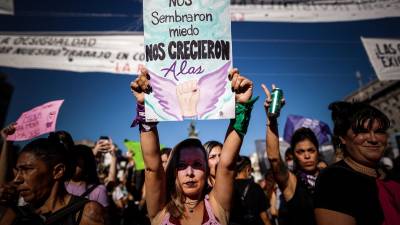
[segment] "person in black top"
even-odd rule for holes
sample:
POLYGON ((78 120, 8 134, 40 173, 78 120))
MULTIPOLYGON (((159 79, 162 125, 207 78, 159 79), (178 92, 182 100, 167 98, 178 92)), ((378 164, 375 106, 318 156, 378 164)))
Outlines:
POLYGON ((65 189, 64 182, 72 176, 73 172, 71 161, 69 157, 70 154, 57 134, 51 133, 48 138, 40 138, 32 141, 23 148, 19 154, 14 170, 14 177, 13 184, 16 188, 19 194, 28 205, 23 207, 19 207, 14 205, 7 205, 13 210, 8 210, 0 218, 0 224, 4 225, 9 224, 30 224, 67 225, 71 224, 88 225, 100 225, 104 224, 103 213, 103 207, 96 202, 89 201, 83 198, 69 194, 65 189))
POLYGON ((383 155, 387 145, 388 137, 386 132, 390 125, 388 118, 376 108, 363 103, 333 102, 328 108, 332 111, 332 117, 334 124, 334 144, 344 152, 344 159, 327 168, 321 173, 316 185, 315 204, 315 214, 318 225, 329 225, 333 224, 350 225, 381 225, 384 219, 383 212, 379 200, 377 181, 379 174, 377 170, 379 162, 383 155))
POLYGON ((252 169, 251 164, 249 157, 244 156, 240 156, 237 161, 236 166, 237 175, 234 183, 234 187, 233 206, 231 210, 230 225, 270 225, 269 217, 268 216, 267 211, 269 207, 269 203, 262 189, 258 184, 254 182, 251 176, 252 169))
MULTIPOLYGON (((279 141, 277 117, 267 115, 267 127, 266 148, 268 159, 271 165, 274 177, 283 195, 288 211, 288 224, 293 225, 315 225, 313 199, 315 181, 319 171, 317 166, 319 153, 318 150, 318 141, 312 130, 308 128, 301 128, 295 131, 291 139, 290 148, 293 153, 294 165, 294 171, 289 171, 288 167, 284 162, 281 157, 279 149, 279 141)), ((263 89, 267 96, 267 98, 264 103, 265 110, 267 113, 271 102, 271 95, 266 86, 262 84, 263 89)), ((272 89, 276 88, 273 84, 272 89)))

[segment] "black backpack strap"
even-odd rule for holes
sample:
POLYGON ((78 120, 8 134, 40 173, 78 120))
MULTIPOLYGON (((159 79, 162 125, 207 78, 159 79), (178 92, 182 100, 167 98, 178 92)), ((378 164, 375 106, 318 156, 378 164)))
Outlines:
POLYGON ((13 206, 12 208, 16 214, 16 219, 13 221, 12 225, 43 225, 45 220, 45 217, 37 214, 28 206, 13 206))
POLYGON ((83 207, 79 212, 78 216, 76 220, 76 223, 74 224, 79 225, 82 218, 83 212, 83 207))
POLYGON ((93 185, 87 189, 84 193, 79 196, 81 197, 85 197, 89 195, 89 194, 99 185, 95 184, 93 185))
POLYGON ((61 219, 82 209, 83 209, 84 205, 90 201, 88 199, 75 196, 72 196, 69 204, 63 208, 57 211, 48 217, 45 223, 46 224, 51 224, 61 219))

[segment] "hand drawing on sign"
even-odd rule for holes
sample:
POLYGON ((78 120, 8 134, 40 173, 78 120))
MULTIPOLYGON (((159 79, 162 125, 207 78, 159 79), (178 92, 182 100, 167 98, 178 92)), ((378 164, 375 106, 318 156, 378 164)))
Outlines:
POLYGON ((164 112, 177 120, 183 120, 184 117, 196 118, 201 119, 209 112, 215 109, 218 99, 225 93, 226 80, 230 63, 230 61, 215 71, 205 75, 198 80, 190 80, 180 84, 177 84, 173 81, 157 75, 150 71, 149 70, 150 78, 150 82, 154 95, 164 112))

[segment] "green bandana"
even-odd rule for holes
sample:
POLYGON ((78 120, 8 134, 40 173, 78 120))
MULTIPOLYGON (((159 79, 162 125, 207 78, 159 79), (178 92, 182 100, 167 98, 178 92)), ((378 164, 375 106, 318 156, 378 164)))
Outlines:
POLYGON ((258 96, 254 98, 253 98, 245 103, 237 103, 235 109, 235 119, 231 119, 231 123, 233 123, 233 127, 236 132, 243 136, 246 134, 248 127, 251 115, 251 113, 254 103, 258 100, 259 96, 258 96))

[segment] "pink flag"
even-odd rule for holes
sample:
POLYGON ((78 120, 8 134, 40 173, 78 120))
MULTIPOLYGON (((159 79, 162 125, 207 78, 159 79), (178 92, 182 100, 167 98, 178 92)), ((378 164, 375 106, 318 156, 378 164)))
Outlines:
POLYGON ((16 122, 17 123, 16 128, 16 132, 12 135, 8 136, 7 140, 12 141, 21 141, 28 140, 41 135, 47 133, 55 131, 56 123, 59 110, 64 100, 55 100, 57 101, 52 101, 39 106, 34 108, 33 109, 23 113, 20 117, 16 122))

